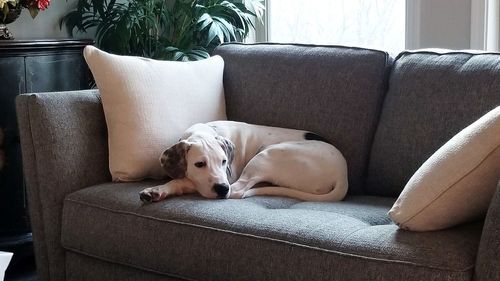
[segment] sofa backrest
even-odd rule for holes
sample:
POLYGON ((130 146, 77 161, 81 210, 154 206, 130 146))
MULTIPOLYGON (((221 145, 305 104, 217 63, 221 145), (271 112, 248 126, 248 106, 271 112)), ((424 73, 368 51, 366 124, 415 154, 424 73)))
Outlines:
POLYGON ((234 43, 223 45, 217 48, 214 54, 222 56, 225 62, 224 83, 228 119, 264 125, 309 130, 326 137, 341 151, 347 160, 349 172, 349 194, 358 194, 362 192, 369 152, 387 85, 388 75, 391 59, 385 52, 366 49, 331 46, 287 45, 279 44, 257 44, 249 45, 234 43))
POLYGON ((397 197, 409 179, 425 160, 453 136, 481 116, 500 104, 500 54, 432 51, 420 51, 418 52, 403 52, 395 60, 391 73, 388 92, 385 99, 371 154, 365 191, 367 194, 397 197))

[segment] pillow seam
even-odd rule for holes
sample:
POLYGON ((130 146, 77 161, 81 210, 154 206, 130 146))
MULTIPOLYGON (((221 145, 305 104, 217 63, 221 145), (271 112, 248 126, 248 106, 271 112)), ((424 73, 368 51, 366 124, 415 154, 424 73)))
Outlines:
POLYGON ((442 192, 422 208, 416 213, 404 221, 399 224, 403 225, 407 223, 423 212, 425 210, 431 205, 439 199, 445 194, 455 185, 461 181, 473 172, 477 170, 479 166, 481 166, 500 146, 500 144, 499 144, 491 150, 478 164, 465 174, 457 180, 451 184, 442 192))

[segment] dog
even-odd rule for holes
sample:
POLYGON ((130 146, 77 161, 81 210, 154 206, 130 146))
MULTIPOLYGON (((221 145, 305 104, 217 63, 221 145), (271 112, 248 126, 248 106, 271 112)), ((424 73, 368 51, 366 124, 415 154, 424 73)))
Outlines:
POLYGON ((216 121, 203 124, 196 124, 187 129, 178 142, 163 152, 160 157, 160 163, 171 180, 164 184, 144 189, 140 193, 140 199, 145 202, 158 202, 170 196, 197 192, 204 197, 212 199, 243 198, 258 195, 286 196, 305 201, 338 201, 344 198, 348 190, 347 167, 346 161, 340 151, 319 135, 306 131, 256 125, 232 121, 216 121))

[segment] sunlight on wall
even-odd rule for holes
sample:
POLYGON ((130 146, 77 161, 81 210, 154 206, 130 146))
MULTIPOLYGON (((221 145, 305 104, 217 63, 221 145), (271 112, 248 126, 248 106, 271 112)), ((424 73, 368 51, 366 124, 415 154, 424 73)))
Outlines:
POLYGON ((394 53, 405 49, 405 0, 359 0, 355 1, 349 0, 268 0, 269 23, 268 28, 268 40, 272 42, 301 43, 360 46, 385 50, 394 53))

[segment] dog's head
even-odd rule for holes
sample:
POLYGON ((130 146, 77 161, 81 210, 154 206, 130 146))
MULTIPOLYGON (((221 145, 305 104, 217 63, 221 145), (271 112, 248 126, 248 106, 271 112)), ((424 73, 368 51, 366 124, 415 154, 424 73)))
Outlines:
POLYGON ((234 145, 230 140, 217 136, 218 137, 199 138, 183 140, 172 146, 161 154, 160 161, 168 176, 174 179, 187 178, 191 180, 195 185, 198 192, 203 196, 207 198, 228 198, 230 194, 229 185, 229 178, 231 175, 231 164, 234 158, 234 145))

